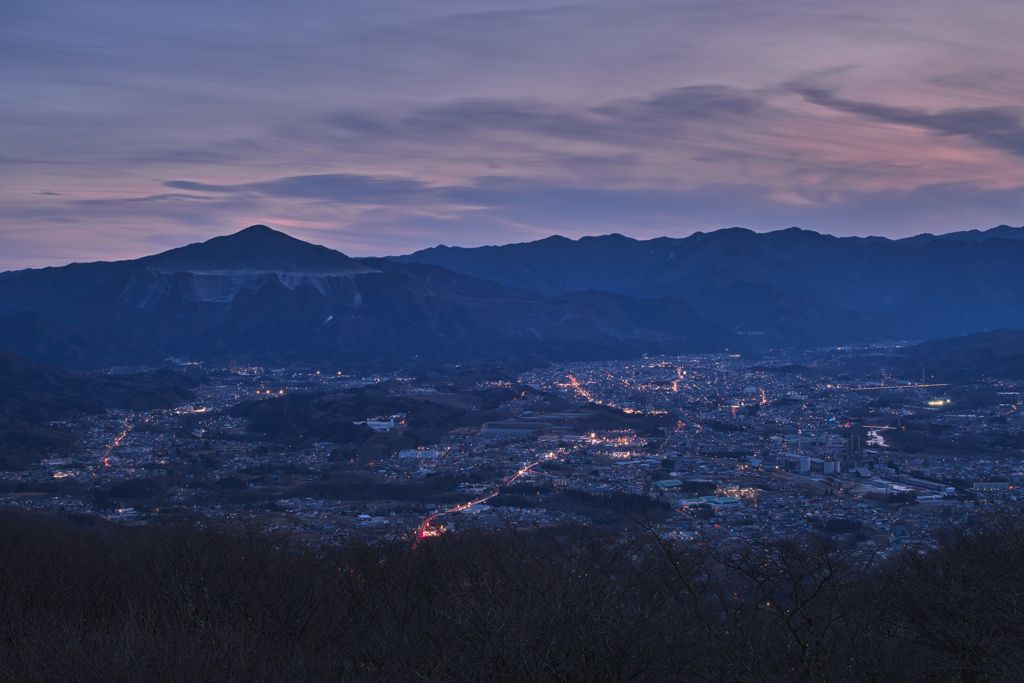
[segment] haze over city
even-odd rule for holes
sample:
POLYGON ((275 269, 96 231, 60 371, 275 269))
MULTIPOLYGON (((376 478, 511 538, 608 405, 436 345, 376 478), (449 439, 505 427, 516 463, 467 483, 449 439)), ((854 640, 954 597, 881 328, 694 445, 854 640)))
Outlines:
POLYGON ((102 0, 94 2, 7 2, 0 31, 2 147, 0 270, 136 257, 262 223, 354 256, 406 253, 441 243, 468 246, 617 232, 644 239, 740 226, 763 232, 797 226, 828 234, 904 236, 1018 224, 1024 202, 1021 43, 1022 6, 1011 2, 649 2, 452 2, 136 3, 102 0))

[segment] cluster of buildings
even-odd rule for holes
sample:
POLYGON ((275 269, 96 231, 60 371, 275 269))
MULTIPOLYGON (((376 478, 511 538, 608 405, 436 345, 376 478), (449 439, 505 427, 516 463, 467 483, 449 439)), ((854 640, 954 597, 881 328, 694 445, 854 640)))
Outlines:
MULTIPOLYGON (((515 388, 501 407, 501 419, 454 430, 432 445, 405 449, 376 462, 338 462, 333 456, 341 444, 308 441, 298 448, 257 440, 231 409, 243 401, 264 400, 294 392, 330 392, 387 381, 396 391, 430 400, 442 394, 429 381, 390 376, 357 378, 331 373, 238 368, 217 372, 192 404, 151 412, 113 411, 60 424, 79 437, 75 453, 56 453, 33 470, 0 473, 0 504, 104 516, 142 524, 156 514, 185 511, 214 518, 258 517, 272 527, 292 530, 323 542, 382 530, 426 534, 456 531, 467 525, 614 524, 640 514, 649 514, 642 501, 655 502, 650 520, 666 537, 748 542, 811 532, 834 534, 839 542, 866 548, 884 548, 896 543, 927 543, 937 529, 973 511, 983 499, 1017 500, 1024 489, 1024 451, 1018 445, 1024 421, 1022 385, 990 379, 986 388, 1000 399, 977 407, 957 407, 948 387, 814 373, 785 359, 753 361, 730 355, 702 355, 629 361, 563 364, 527 372, 515 382, 483 383, 467 392, 515 388), (916 452, 890 444, 909 423, 917 430, 986 444, 984 452, 957 452, 956 447, 916 452), (169 479, 177 483, 151 496, 160 502, 139 510, 110 504, 113 499, 146 497, 138 488, 169 479), (625 417, 613 425, 594 425, 591 418, 602 405, 625 417), (360 482, 361 491, 343 488, 348 480, 360 482), (657 416, 655 428, 643 419, 657 416)), ((384 437, 403 433, 406 414, 393 414, 365 421, 384 437)))

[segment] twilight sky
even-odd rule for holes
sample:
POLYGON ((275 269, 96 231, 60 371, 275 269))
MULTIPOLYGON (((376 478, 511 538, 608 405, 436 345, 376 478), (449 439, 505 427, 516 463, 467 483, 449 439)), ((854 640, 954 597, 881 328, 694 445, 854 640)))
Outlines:
POLYGON ((707 0, 574 2, 479 0, 213 0, 155 3, 120 0, 5 0, 0 17, 0 270, 139 256, 263 223, 352 255, 398 254, 441 243, 466 246, 615 232, 643 238, 736 226, 762 231, 798 226, 832 234, 904 236, 1024 223, 1024 3, 1014 0, 707 0))

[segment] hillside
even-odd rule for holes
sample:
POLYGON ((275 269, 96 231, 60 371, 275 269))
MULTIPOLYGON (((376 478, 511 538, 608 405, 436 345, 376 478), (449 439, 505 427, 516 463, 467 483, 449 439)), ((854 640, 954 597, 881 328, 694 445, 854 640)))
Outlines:
POLYGON ((86 371, 97 370, 112 366, 135 365, 156 365, 163 361, 163 355, 151 349, 135 344, 120 334, 94 334, 33 311, 24 311, 10 316, 0 316, 0 347, 31 360, 48 365, 86 371))
POLYGON ((986 377, 1014 380, 1024 379, 1024 329, 1001 329, 960 337, 932 340, 902 350, 899 356, 900 367, 918 377, 922 369, 931 378, 953 381, 964 381, 979 380, 986 377))

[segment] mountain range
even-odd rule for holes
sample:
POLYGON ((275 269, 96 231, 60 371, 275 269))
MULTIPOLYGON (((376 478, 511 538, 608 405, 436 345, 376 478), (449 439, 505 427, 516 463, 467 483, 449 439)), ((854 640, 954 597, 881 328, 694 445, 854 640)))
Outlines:
POLYGON ((435 360, 493 355, 529 356, 539 360, 573 360, 634 356, 640 353, 699 352, 746 348, 743 338, 706 320, 685 302, 666 297, 646 302, 610 294, 553 297, 450 271, 440 266, 400 263, 384 259, 354 260, 337 251, 306 243, 264 226, 253 226, 237 233, 136 260, 89 263, 22 271, 0 280, 0 345, 33 360, 83 369, 168 356, 261 362, 333 364, 435 360))
POLYGON ((169 356, 289 364, 426 363, 445 360, 513 356, 534 362, 636 357, 643 353, 683 353, 935 338, 999 328, 1024 328, 1024 227, 905 238, 838 238, 794 228, 767 234, 736 228, 682 237, 638 240, 618 235, 569 239, 557 236, 529 243, 474 248, 436 247, 400 257, 355 259, 259 225, 233 234, 134 260, 74 264, 0 274, 0 346, 35 361, 86 370, 117 365, 156 364, 169 356))
POLYGON ((839 238, 796 228, 767 233, 734 228, 680 238, 637 240, 616 234, 572 240, 557 236, 534 242, 474 248, 440 246, 393 258, 402 263, 433 263, 454 271, 553 296, 594 288, 639 298, 675 297, 691 303, 697 312, 724 328, 761 337, 767 345, 811 346, 892 339, 921 339, 968 334, 991 328, 1024 328, 1024 228, 1001 226, 988 231, 970 231, 938 236, 927 234, 901 240, 872 237, 839 238))

